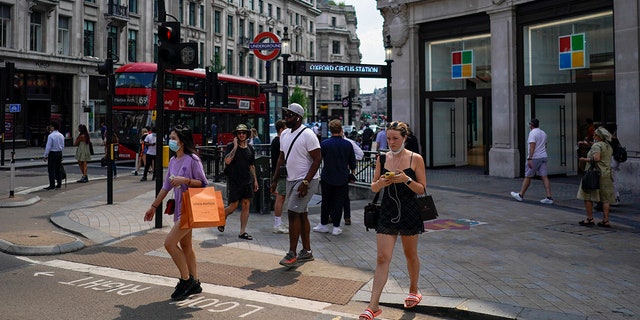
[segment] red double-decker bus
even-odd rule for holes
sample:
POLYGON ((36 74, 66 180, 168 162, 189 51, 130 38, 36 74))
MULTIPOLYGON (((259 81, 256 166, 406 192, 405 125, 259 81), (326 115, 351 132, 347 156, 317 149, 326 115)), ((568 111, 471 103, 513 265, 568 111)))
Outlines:
MULTIPOLYGON (((135 159, 135 155, 140 145, 139 141, 141 129, 146 126, 157 127, 155 119, 156 101, 156 79, 157 65, 153 63, 128 63, 115 71, 116 82, 113 102, 114 128, 118 134, 120 146, 119 159, 135 159)), ((210 134, 208 144, 224 144, 232 140, 232 131, 240 122, 259 129, 263 127, 264 121, 268 121, 265 95, 260 93, 260 85, 255 79, 222 74, 218 74, 218 81, 225 82, 228 92, 228 104, 220 105, 210 108, 213 123, 217 125, 217 141, 211 141, 210 134)), ((177 124, 186 124, 193 128, 195 144, 204 145, 203 138, 207 128, 203 128, 207 108, 197 104, 195 93, 199 86, 204 86, 206 74, 204 69, 188 70, 167 70, 165 74, 164 111, 165 129, 177 124)))

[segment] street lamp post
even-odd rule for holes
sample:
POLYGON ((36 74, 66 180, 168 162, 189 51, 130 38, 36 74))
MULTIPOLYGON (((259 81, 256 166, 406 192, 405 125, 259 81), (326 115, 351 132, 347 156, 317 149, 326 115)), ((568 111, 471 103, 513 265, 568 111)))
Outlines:
POLYGON ((386 120, 388 124, 391 120, 392 116, 392 87, 391 82, 392 78, 391 71, 391 65, 393 61, 392 48, 389 35, 387 34, 385 44, 385 61, 387 65, 387 86, 386 91, 387 107, 387 111, 386 120))
POLYGON ((288 31, 288 27, 284 27, 283 37, 281 40, 281 55, 283 59, 283 78, 282 107, 284 108, 288 106, 288 86, 289 64, 288 59, 290 56, 290 41, 288 31))

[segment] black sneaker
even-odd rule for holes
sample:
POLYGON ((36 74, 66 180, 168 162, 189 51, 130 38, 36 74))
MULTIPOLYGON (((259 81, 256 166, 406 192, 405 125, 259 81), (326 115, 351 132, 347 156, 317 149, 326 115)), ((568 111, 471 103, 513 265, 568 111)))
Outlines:
POLYGON ((143 176, 140 180, 141 182, 146 181, 147 181, 147 178, 143 176))
POLYGON ((313 261, 314 259, 314 258, 311 251, 308 251, 302 248, 298 254, 297 260, 298 262, 302 262, 313 261))
POLYGON ((192 276, 190 276, 188 280, 179 279, 179 281, 175 288, 175 290, 171 297, 172 300, 183 300, 189 296, 191 290, 193 290, 197 283, 196 282, 192 276))
POLYGON ((194 294, 198 294, 202 292, 202 289, 201 284, 199 280, 195 280, 195 286, 189 291, 189 295, 194 294))

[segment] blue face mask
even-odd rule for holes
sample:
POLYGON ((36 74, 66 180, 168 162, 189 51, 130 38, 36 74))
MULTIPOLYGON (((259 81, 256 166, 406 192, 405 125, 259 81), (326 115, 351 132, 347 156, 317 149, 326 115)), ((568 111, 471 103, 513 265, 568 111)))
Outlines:
POLYGON ((178 142, 175 140, 169 140, 169 141, 168 145, 170 150, 174 152, 176 152, 181 148, 178 146, 178 142))

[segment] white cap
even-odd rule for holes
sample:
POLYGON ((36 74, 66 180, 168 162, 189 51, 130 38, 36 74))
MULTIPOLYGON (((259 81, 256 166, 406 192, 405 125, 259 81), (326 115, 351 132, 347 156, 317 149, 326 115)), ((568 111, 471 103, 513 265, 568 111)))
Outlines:
POLYGON ((288 107, 282 108, 286 111, 289 111, 299 115, 302 117, 304 117, 304 113, 305 113, 304 109, 301 105, 296 103, 292 103, 288 107))

